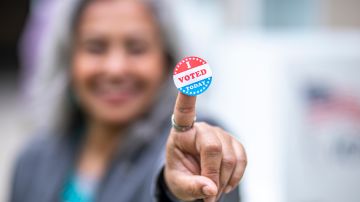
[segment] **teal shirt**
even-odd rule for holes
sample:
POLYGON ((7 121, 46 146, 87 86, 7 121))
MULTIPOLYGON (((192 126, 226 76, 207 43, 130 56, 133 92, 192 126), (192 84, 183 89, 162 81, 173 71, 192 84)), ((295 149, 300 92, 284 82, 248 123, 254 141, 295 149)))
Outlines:
POLYGON ((61 200, 63 202, 94 202, 94 196, 96 191, 97 181, 97 180, 88 177, 88 176, 81 175, 77 174, 79 175, 73 175, 65 185, 62 193, 61 200))

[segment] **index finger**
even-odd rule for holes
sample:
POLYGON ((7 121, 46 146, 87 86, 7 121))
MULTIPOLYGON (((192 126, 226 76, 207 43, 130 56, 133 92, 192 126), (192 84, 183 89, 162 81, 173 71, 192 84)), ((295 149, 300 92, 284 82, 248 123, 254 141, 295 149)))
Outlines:
POLYGON ((179 91, 177 98, 174 109, 174 119, 177 125, 182 126, 188 126, 192 125, 196 114, 195 105, 196 107, 196 96, 190 96, 183 94, 179 91))

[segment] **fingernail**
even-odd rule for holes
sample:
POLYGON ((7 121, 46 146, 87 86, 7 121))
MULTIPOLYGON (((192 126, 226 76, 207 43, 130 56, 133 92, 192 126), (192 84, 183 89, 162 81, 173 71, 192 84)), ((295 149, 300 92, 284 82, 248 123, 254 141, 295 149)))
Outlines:
POLYGON ((204 186, 202 189, 202 191, 205 195, 210 196, 217 194, 215 193, 214 192, 209 186, 204 186))
POLYGON ((229 193, 232 189, 232 187, 231 186, 227 186, 224 191, 225 193, 229 193))

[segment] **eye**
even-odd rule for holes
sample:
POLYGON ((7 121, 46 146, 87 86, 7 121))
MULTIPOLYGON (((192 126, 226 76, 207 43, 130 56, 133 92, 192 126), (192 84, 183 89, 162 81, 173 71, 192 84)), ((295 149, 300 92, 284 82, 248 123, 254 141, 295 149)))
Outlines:
POLYGON ((128 39, 125 44, 125 48, 127 52, 128 53, 132 55, 139 55, 143 54, 147 52, 149 47, 148 48, 148 44, 144 41, 139 39, 128 39))
POLYGON ((85 41, 85 42, 83 46, 86 52, 88 52, 92 54, 98 55, 106 53, 107 49, 107 45, 108 46, 106 42, 102 40, 98 39, 92 39, 85 41))

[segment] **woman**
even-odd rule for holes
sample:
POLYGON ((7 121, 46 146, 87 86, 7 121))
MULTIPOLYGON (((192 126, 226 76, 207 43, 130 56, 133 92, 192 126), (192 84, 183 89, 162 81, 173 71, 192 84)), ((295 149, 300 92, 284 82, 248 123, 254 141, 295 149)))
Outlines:
POLYGON ((47 79, 57 84, 63 84, 65 94, 61 94, 57 91, 52 91, 55 84, 41 87, 48 90, 39 92, 60 95, 54 104, 59 104, 57 115, 63 114, 60 124, 54 125, 45 134, 33 141, 21 154, 16 167, 11 198, 13 202, 33 202, 60 201, 66 202, 119 201, 129 202, 166 201, 191 201, 199 199, 209 202, 218 200, 225 201, 239 201, 237 186, 244 172, 246 164, 246 156, 241 144, 223 130, 210 124, 209 119, 197 117, 208 122, 194 123, 196 98, 179 94, 174 107, 173 93, 168 80, 175 57, 154 3, 139 1, 93 0, 81 1, 76 4, 70 27, 71 45, 68 50, 63 42, 55 49, 53 63, 44 63, 55 68, 55 73, 50 71, 50 67, 42 69, 44 73, 37 81, 47 79), (173 127, 169 124, 173 113, 173 127), (55 64, 57 60, 64 65, 55 64))

